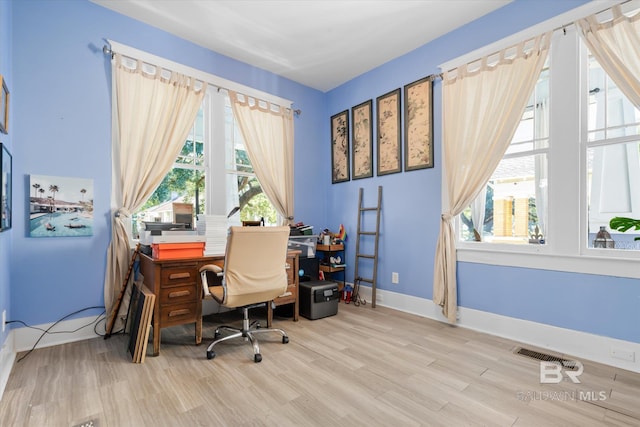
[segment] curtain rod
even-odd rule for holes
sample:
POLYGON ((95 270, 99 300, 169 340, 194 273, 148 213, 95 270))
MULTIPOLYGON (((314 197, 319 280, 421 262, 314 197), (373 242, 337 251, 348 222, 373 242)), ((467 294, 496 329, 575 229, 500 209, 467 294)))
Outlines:
MULTIPOLYGON (((561 24, 560 25, 556 24, 552 29, 539 31, 538 34, 549 32, 554 33, 557 31, 562 30, 564 36, 567 33, 566 28, 574 25, 576 20, 585 18, 591 15, 598 15, 611 10, 616 6, 621 6, 636 2, 636 0, 624 0, 595 11, 590 11, 585 15, 574 19, 570 22, 561 24)), ((512 47, 518 44, 520 42, 510 43, 509 45, 489 54, 481 54, 475 59, 468 61, 463 61, 458 65, 448 69, 447 71, 453 70, 465 64, 470 64, 479 60, 484 57, 489 57, 498 54, 501 50, 512 47)), ((541 23, 535 25, 518 33, 526 33, 534 27, 544 26, 546 21, 548 26, 552 21, 563 16, 573 12, 575 16, 576 10, 572 11, 569 11, 541 23)), ((529 34, 528 36, 524 36, 525 41, 538 36, 529 34)), ((436 78, 442 79, 444 75, 444 70, 443 72, 436 74, 436 78)), ((455 59, 446 62, 449 63, 455 61, 455 59)), ((513 36, 511 36, 504 38, 507 39, 513 36)), ((500 41, 496 41, 495 43, 500 43, 500 41)), ((481 50, 484 48, 480 48, 476 50, 481 50)), ((458 58, 466 56, 467 55, 463 55, 458 58)), ((564 18, 568 20, 572 18, 564 18)))
MULTIPOLYGON (((114 59, 115 53, 108 44, 104 44, 102 50, 104 54, 110 56, 111 59, 114 59)), ((206 82, 210 85, 216 87, 218 91, 223 90, 229 91, 230 90, 234 90, 214 83, 206 82)), ((296 116, 300 116, 302 112, 300 109, 293 109, 290 107, 281 106, 279 107, 291 109, 296 116)), ((245 96, 251 97, 259 101, 261 100, 257 97, 252 95, 241 94, 245 96)), ((127 56, 129 55, 124 55, 127 56)))

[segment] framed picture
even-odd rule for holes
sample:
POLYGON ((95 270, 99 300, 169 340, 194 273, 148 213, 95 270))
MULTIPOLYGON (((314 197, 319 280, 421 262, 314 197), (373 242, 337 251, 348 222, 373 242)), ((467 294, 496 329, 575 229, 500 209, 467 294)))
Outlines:
POLYGON ((349 143, 349 120, 348 109, 331 117, 331 136, 332 182, 333 184, 350 180, 349 143))
POLYGON ((352 145, 353 179, 367 178, 373 176, 373 147, 372 100, 369 100, 352 108, 352 145))
POLYGON ((400 88, 376 98, 377 124, 377 175, 383 175, 401 172, 401 148, 400 139, 401 131, 400 88))
POLYGON ((0 143, 0 174, 1 178, 0 199, 0 232, 11 228, 12 224, 12 157, 7 149, 5 144, 0 143))
POLYGON ((404 170, 408 171, 434 167, 433 158, 433 81, 432 75, 404 86, 404 115, 405 119, 404 148, 404 170))
POLYGON ((29 197, 29 207, 28 218, 30 237, 80 237, 93 235, 94 192, 93 180, 86 178, 34 175, 30 175, 29 187, 27 189, 29 197))
POLYGON ((0 75, 0 89, 1 87, 0 96, 0 132, 7 134, 8 132, 9 106, 9 92, 4 77, 0 75))

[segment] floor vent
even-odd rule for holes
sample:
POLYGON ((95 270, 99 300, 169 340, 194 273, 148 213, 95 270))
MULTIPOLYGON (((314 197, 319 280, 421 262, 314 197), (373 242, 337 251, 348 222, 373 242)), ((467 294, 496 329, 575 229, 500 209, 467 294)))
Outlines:
POLYGON ((516 354, 542 361, 553 362, 560 362, 564 368, 571 370, 577 369, 575 361, 532 350, 518 347, 514 351, 516 354))

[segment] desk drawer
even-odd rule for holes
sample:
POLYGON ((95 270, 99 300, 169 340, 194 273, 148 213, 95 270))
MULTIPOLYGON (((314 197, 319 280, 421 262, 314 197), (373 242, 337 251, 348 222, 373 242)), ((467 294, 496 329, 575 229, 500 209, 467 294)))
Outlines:
POLYGON ((164 287, 160 288, 159 299, 161 305, 168 304, 184 303, 185 302, 195 301, 200 297, 201 291, 200 293, 196 283, 193 283, 182 286, 164 287))
POLYGON ((160 323, 162 328, 196 321, 197 304, 194 301, 189 303, 164 305, 160 307, 160 323))
POLYGON ((196 263, 188 265, 184 265, 173 267, 166 267, 162 269, 161 278, 161 287, 173 286, 185 283, 193 283, 197 282, 197 277, 198 272, 197 265, 196 263))

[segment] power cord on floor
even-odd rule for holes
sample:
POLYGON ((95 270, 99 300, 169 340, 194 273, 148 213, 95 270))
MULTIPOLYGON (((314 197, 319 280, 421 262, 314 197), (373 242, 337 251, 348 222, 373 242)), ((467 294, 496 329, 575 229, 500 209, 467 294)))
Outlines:
POLYGON ((31 349, 16 361, 19 362, 26 358, 29 354, 35 350, 38 344, 46 334, 74 333, 82 329, 91 325, 94 325, 94 331, 98 336, 102 336, 96 329, 98 324, 106 319, 106 311, 104 306, 91 306, 78 310, 67 315, 58 320, 46 329, 44 329, 29 325, 21 320, 10 320, 5 322, 6 324, 15 323, 19 323, 29 328, 42 331, 42 333, 31 349), (103 309, 103 312, 98 315, 95 320, 85 325, 79 327, 74 330, 66 331, 51 331, 58 323, 72 316, 85 311, 95 309, 103 309))

